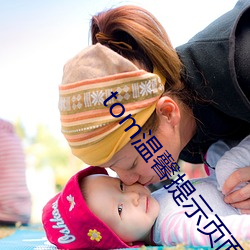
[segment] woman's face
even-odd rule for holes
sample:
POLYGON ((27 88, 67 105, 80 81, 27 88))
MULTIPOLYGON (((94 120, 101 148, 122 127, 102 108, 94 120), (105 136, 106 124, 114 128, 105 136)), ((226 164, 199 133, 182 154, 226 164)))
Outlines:
MULTIPOLYGON (((158 126, 154 135, 149 135, 150 133, 145 134, 141 133, 132 140, 123 148, 115 154, 111 160, 101 165, 101 167, 110 168, 115 171, 125 184, 130 185, 136 182, 138 182, 143 185, 147 185, 161 181, 170 177, 172 174, 171 172, 166 178, 159 178, 165 175, 160 176, 155 166, 156 162, 154 162, 168 158, 164 163, 168 162, 168 160, 175 164, 181 151, 192 137, 195 133, 196 125, 195 121, 191 113, 187 113, 180 111, 180 107, 175 100, 168 96, 162 96, 156 104, 156 113, 158 120, 158 126), (159 150, 154 150, 157 146, 151 141, 149 142, 153 136, 155 136, 162 146, 159 150), (144 148, 140 145, 144 144, 152 152, 151 157, 146 149, 139 154, 139 151, 144 148), (147 157, 147 161, 143 160, 147 157), (139 139, 141 141, 136 143, 139 139)), ((168 170, 169 162, 165 165, 168 170)))
MULTIPOLYGON (((177 103, 171 98, 166 96, 161 98, 160 98, 156 106, 156 113, 158 117, 159 123, 155 136, 163 147, 155 152, 150 149, 153 155, 146 162, 141 155, 145 154, 145 158, 149 156, 145 150, 141 154, 134 148, 139 146, 143 143, 147 146, 147 140, 153 136, 146 135, 144 136, 142 132, 132 140, 124 147, 113 156, 111 160, 99 166, 109 168, 116 172, 120 178, 125 184, 130 185, 137 182, 146 186, 150 184, 158 182, 168 178, 161 179, 160 176, 151 168, 155 163, 153 160, 167 152, 172 155, 172 159, 176 162, 183 146, 180 137, 180 111, 177 103), (130 144, 141 139, 141 142, 132 145, 130 144)), ((136 61, 132 61, 136 66, 141 69, 147 70, 143 65, 136 61)))
POLYGON ((157 160, 157 157, 162 156, 164 153, 168 155, 168 153, 171 154, 172 162, 177 160, 181 149, 179 135, 169 127, 165 127, 164 130, 160 127, 159 127, 155 134, 155 136, 162 146, 158 151, 154 153, 154 152, 147 142, 154 135, 145 135, 145 138, 142 133, 137 136, 129 143, 126 146, 116 153, 112 159, 106 163, 101 165, 101 167, 109 168, 116 172, 123 182, 128 185, 138 182, 143 185, 147 185, 161 181, 165 179, 161 179, 155 171, 151 167, 155 164, 154 160, 157 160), (140 146, 143 142, 151 152, 153 154, 149 159, 149 155, 146 150, 140 154, 134 146, 140 146), (134 142, 141 139, 141 141, 133 145, 130 144, 134 142), (144 158, 148 158, 148 162, 145 162, 144 158), (144 157, 141 155, 145 155, 144 157))

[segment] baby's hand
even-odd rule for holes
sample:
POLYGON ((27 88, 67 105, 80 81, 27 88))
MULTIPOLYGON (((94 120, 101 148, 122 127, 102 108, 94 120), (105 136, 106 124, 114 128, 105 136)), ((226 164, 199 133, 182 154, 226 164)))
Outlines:
POLYGON ((241 213, 246 214, 250 214, 250 166, 243 168, 241 168, 232 173, 225 182, 223 186, 222 191, 225 196, 224 200, 225 202, 230 204, 234 207, 240 209, 241 213), (235 187, 244 182, 245 182, 245 186, 235 191, 231 192, 235 187))

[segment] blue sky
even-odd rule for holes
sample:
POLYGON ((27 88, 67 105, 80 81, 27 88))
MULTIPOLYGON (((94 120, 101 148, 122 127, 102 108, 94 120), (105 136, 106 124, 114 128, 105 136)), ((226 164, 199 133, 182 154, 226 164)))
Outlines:
POLYGON ((45 0, 41 1, 23 0, 12 0, 6 1, 0 0, 0 76, 1 80, 0 103, 0 117, 12 121, 20 117, 28 133, 33 134, 38 123, 44 123, 56 135, 61 137, 59 114, 57 107, 58 97, 58 86, 61 81, 63 65, 69 59, 89 44, 89 21, 92 15, 106 8, 119 5, 130 4, 135 4, 145 8, 154 14, 167 30, 174 47, 184 43, 197 32, 202 29, 212 21, 235 5, 236 0, 138 0, 131 1, 103 0, 45 0))

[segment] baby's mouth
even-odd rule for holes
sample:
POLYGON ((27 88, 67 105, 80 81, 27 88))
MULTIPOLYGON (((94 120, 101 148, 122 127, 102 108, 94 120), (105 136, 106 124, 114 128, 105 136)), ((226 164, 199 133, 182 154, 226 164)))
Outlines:
POLYGON ((148 211, 149 203, 149 200, 147 196, 146 199, 146 210, 145 208, 147 214, 148 211))

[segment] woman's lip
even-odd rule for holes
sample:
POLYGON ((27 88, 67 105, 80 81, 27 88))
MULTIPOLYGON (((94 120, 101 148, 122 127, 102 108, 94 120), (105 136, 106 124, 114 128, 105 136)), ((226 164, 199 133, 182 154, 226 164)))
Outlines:
POLYGON ((147 186, 152 183, 153 176, 149 181, 143 184, 145 186, 147 186))

